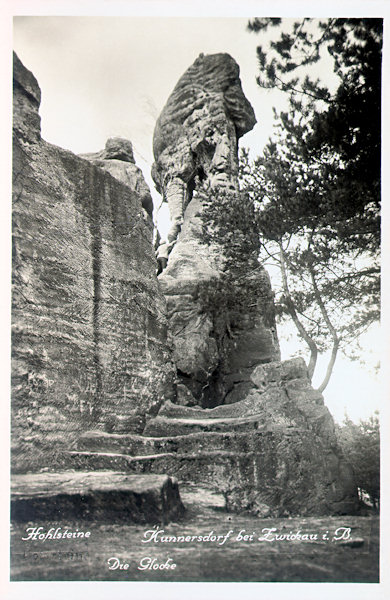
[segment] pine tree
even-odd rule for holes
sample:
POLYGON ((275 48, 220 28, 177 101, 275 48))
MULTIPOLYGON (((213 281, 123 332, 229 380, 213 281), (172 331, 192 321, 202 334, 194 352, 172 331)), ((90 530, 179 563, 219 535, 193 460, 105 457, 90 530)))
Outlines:
POLYGON ((275 113, 276 133, 259 158, 251 163, 247 152, 241 153, 241 185, 257 208, 257 224, 262 242, 262 260, 277 262, 281 273, 281 288, 278 300, 279 315, 290 315, 310 350, 309 372, 313 374, 319 352, 332 348, 328 369, 319 390, 325 390, 340 348, 351 356, 356 356, 359 337, 379 316, 380 176, 380 105, 381 19, 330 19, 326 21, 307 19, 294 23, 287 34, 280 19, 255 19, 249 23, 254 32, 277 26, 279 38, 271 42, 267 54, 260 46, 257 51, 262 74, 257 78, 261 87, 278 87, 290 95, 289 112, 275 113), (319 61, 325 47, 333 57, 335 71, 341 80, 334 93, 300 71, 319 61))

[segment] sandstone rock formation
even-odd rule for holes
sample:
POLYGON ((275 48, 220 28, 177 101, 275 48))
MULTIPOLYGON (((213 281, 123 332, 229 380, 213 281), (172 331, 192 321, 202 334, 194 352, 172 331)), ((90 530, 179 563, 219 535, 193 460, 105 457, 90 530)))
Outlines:
POLYGON ((258 244, 256 239, 252 260, 247 257, 240 274, 238 294, 254 288, 256 309, 230 311, 225 324, 220 324, 219 297, 209 300, 217 286, 221 286, 220 298, 227 297, 232 288, 230 275, 237 266, 227 255, 239 238, 239 231, 228 232, 234 239, 221 235, 206 241, 204 229, 218 233, 218 226, 205 221, 206 210, 202 198, 225 197, 229 205, 238 198, 238 138, 253 127, 256 121, 253 110, 242 91, 238 66, 228 54, 219 54, 199 57, 180 79, 157 121, 153 142, 155 158, 152 173, 157 186, 168 203, 173 224, 168 237, 171 242, 177 241, 169 257, 168 266, 158 278, 167 300, 169 325, 174 347, 174 358, 179 374, 179 402, 211 407, 229 401, 240 386, 248 387, 249 369, 259 363, 279 359, 279 353, 274 319, 273 298, 268 276, 257 262, 258 244))
MULTIPOLYGON (((131 143, 113 138, 104 150, 85 160, 41 140, 38 110, 41 92, 36 81, 15 56, 14 87, 13 338, 13 389, 12 412, 13 471, 49 470, 54 472, 69 469, 82 471, 73 479, 82 482, 80 498, 93 477, 89 472, 104 470, 103 480, 111 487, 126 474, 161 473, 223 492, 228 509, 247 510, 260 516, 315 515, 352 512, 356 502, 353 474, 336 443, 333 421, 320 394, 312 388, 302 359, 280 362, 275 326, 272 291, 267 273, 258 263, 258 240, 242 217, 246 200, 239 194, 237 175, 237 140, 254 122, 254 114, 241 89, 236 63, 227 55, 200 57, 179 82, 156 127, 154 178, 169 203, 174 224, 170 235, 173 246, 167 267, 157 279, 149 217, 145 217, 150 197, 133 162, 131 143), (220 207, 227 212, 218 220, 220 207)), ((162 475, 155 497, 173 492, 176 484, 162 475)), ((25 487, 40 482, 34 474, 20 484, 25 487)), ((44 510, 45 502, 37 502, 37 512, 44 510)), ((52 508, 58 507, 54 489, 52 508)), ((34 505, 33 492, 27 503, 34 505)))
POLYGON ((259 243, 247 219, 241 224, 240 213, 246 210, 245 198, 239 194, 237 142, 240 136, 254 126, 253 112, 241 89, 238 67, 229 55, 200 56, 179 81, 158 120, 154 137, 155 164, 152 171, 158 188, 168 202, 173 223, 170 235, 175 244, 159 280, 167 300, 169 325, 178 377, 176 405, 165 403, 156 417, 148 422, 144 431, 152 446, 156 437, 165 438, 168 447, 176 447, 177 457, 154 458, 150 467, 172 472, 184 479, 209 482, 224 490, 228 506, 237 510, 248 509, 262 516, 288 514, 321 514, 352 511, 356 503, 353 473, 337 446, 333 421, 321 394, 312 389, 303 360, 280 362, 274 319, 273 298, 268 276, 257 260, 259 243), (187 447, 195 448, 198 443, 201 449, 192 456, 187 447), (189 453, 184 461, 182 451, 189 453))
POLYGON ((250 104, 244 96, 239 78, 239 67, 229 55, 225 54, 203 56, 202 54, 180 79, 156 123, 153 141, 153 149, 156 162, 153 164, 152 173, 157 188, 166 199, 169 205, 172 227, 168 235, 168 241, 174 241, 179 233, 183 220, 183 211, 191 199, 196 177, 207 180, 211 187, 236 192, 238 188, 237 176, 238 172, 238 162, 237 147, 239 137, 252 129, 256 122, 254 112, 250 104))
POLYGON ((305 363, 301 358, 283 362, 273 362, 257 366, 250 377, 254 388, 238 402, 209 409, 176 405, 170 401, 164 404, 156 417, 149 420, 142 436, 131 434, 111 434, 95 431, 87 432, 80 437, 78 450, 71 453, 72 463, 81 469, 118 469, 136 472, 168 473, 179 479, 216 490, 224 495, 227 508, 233 511, 246 511, 261 517, 277 517, 295 515, 352 514, 357 507, 353 472, 337 445, 332 417, 324 405, 323 396, 311 387, 305 363))
POLYGON ((132 158, 129 145, 127 155, 118 155, 118 144, 108 143, 102 163, 105 170, 116 169, 114 177, 87 161, 41 140, 39 115, 40 89, 34 77, 15 56, 14 60, 13 247, 13 344, 12 348, 13 380, 12 420, 13 467, 21 471, 50 462, 54 449, 62 444, 69 448, 78 432, 93 427, 110 430, 142 431, 147 414, 156 412, 163 399, 172 396, 172 369, 167 341, 167 323, 165 315, 165 301, 159 290, 155 275, 156 266, 150 227, 143 214, 142 203, 149 202, 150 195, 132 158), (125 173, 127 186, 118 181, 125 173))
MULTIPOLYGON (((153 203, 150 191, 145 181, 141 170, 136 166, 134 158, 132 145, 130 141, 122 138, 109 138, 106 143, 105 149, 96 153, 81 154, 80 157, 89 160, 93 164, 101 168, 126 185, 140 197, 144 209, 149 216, 152 217, 153 209, 153 203)), ((153 226, 151 220, 149 225, 153 226)))

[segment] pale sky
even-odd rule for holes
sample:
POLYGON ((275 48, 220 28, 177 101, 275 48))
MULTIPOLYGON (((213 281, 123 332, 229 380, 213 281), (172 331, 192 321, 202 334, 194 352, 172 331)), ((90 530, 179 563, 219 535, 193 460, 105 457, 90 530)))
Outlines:
POLYGON ((244 91, 255 110, 258 122, 253 131, 245 136, 241 143, 252 148, 256 156, 272 132, 272 108, 273 104, 286 105, 286 97, 278 92, 260 90, 255 81, 257 36, 246 31, 247 18, 158 18, 104 17, 16 17, 14 21, 14 48, 25 66, 34 72, 42 91, 41 115, 43 137, 48 141, 78 153, 96 151, 104 147, 106 139, 111 136, 121 136, 132 140, 137 161, 148 180, 153 159, 151 145, 155 121, 179 78, 201 53, 229 52, 240 66, 244 91))
MULTIPOLYGON (((241 146, 249 147, 253 156, 258 155, 272 132, 272 105, 282 110, 287 106, 283 93, 259 89, 255 80, 257 70, 256 47, 259 42, 259 36, 246 30, 247 18, 208 18, 74 17, 16 17, 14 23, 13 46, 22 62, 37 77, 42 93, 41 113, 43 138, 49 142, 77 153, 98 151, 103 148, 108 137, 119 136, 132 140, 137 165, 141 167, 152 192, 156 207, 162 201, 154 189, 150 174, 150 168, 153 161, 151 146, 155 121, 179 78, 201 53, 228 52, 240 66, 244 93, 253 105, 258 122, 253 131, 242 138, 241 146)), ((339 357, 331 382, 325 392, 325 401, 336 420, 341 421, 346 410, 352 419, 365 418, 379 408, 381 394, 378 379, 364 368, 339 357)), ((366 336, 365 348, 371 364, 378 362, 378 329, 366 336)), ((292 342, 282 342, 283 359, 288 358, 298 347, 293 335, 292 342)), ((328 82, 332 81, 331 67, 329 62, 319 75, 328 82)), ((159 222, 164 234, 166 206, 161 211, 159 222)))

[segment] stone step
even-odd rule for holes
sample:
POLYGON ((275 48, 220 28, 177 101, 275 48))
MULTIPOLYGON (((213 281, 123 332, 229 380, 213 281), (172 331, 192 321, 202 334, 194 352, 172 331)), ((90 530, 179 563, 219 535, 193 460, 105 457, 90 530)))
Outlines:
POLYGON ((84 449, 62 452, 62 465, 81 470, 117 470, 135 473, 166 473, 180 480, 198 484, 205 483, 217 488, 222 480, 227 481, 237 476, 237 471, 244 473, 243 486, 250 486, 254 480, 258 481, 262 471, 267 472, 272 480, 275 467, 274 448, 288 443, 290 436, 300 436, 299 430, 293 429, 283 429, 273 431, 262 431, 254 429, 246 432, 210 432, 194 433, 171 438, 165 437, 145 438, 141 436, 109 434, 95 432, 84 436, 84 449), (88 445, 88 439, 94 441, 94 450, 88 445))
POLYGON ((178 518, 185 512, 180 497, 177 481, 164 474, 134 474, 109 470, 103 471, 70 471, 47 473, 31 473, 12 476, 11 487, 11 519, 17 521, 38 521, 73 519, 97 519, 110 522, 123 520, 127 522, 146 523, 167 522, 178 518))
MULTIPOLYGON (((84 458, 87 458, 105 461, 106 466, 111 465, 113 460, 122 460, 124 465, 126 465, 131 469, 137 470, 137 462, 143 469, 145 465, 150 466, 151 462, 172 458, 176 461, 206 459, 212 459, 220 457, 224 458, 235 457, 241 457, 255 455, 255 451, 238 451, 218 450, 211 450, 191 453, 169 452, 146 455, 133 455, 122 453, 95 451, 63 451, 63 454, 70 456, 76 461, 84 458)), ((75 467, 77 470, 78 466, 75 462, 75 467)))
MULTIPOLYGON (((134 456, 144 456, 157 454, 172 453, 188 454, 219 450, 228 450, 238 445, 242 451, 250 451, 253 443, 253 438, 248 431, 205 431, 190 433, 183 435, 150 437, 131 434, 112 434, 100 431, 90 431, 83 434, 78 441, 77 451, 105 452, 123 454, 134 456)), ((255 429, 258 434, 265 435, 272 431, 277 432, 277 427, 272 428, 255 429)))
POLYGON ((246 432, 265 428, 264 414, 258 414, 246 417, 218 418, 175 418, 160 416, 159 415, 148 422, 144 430, 145 436, 154 437, 169 437, 188 434, 194 432, 227 432, 232 431, 237 432, 241 431, 246 432))
MULTIPOLYGON (((248 420, 243 419, 247 431, 221 432, 205 431, 167 437, 145 437, 129 434, 109 434, 90 432, 84 437, 85 450, 62 451, 61 468, 70 467, 83 471, 107 470, 134 473, 165 473, 182 482, 206 486, 224 495, 229 510, 248 510, 262 516, 277 516, 285 513, 297 514, 302 508, 302 494, 306 497, 307 514, 327 514, 336 506, 345 507, 344 490, 334 485, 341 472, 348 478, 348 473, 330 447, 324 446, 314 431, 306 430, 304 437, 299 427, 287 427, 272 423, 272 430, 248 429, 248 420), (88 447, 88 438, 94 440, 96 451, 88 447), (320 447, 319 451, 313 454, 313 446, 320 447), (322 472, 322 478, 318 482, 316 474, 322 472)), ((178 420, 166 419, 172 423, 178 420)), ((192 420, 186 419, 187 425, 192 420)))
POLYGON ((228 481, 236 476, 238 467, 243 476, 243 480, 247 486, 253 479, 253 468, 257 469, 257 462, 260 454, 255 451, 241 451, 235 446, 230 450, 213 450, 189 453, 182 453, 176 452, 134 456, 120 453, 81 451, 69 451, 63 453, 65 461, 76 469, 84 471, 109 471, 118 470, 130 473, 159 473, 164 472, 181 482, 189 482, 197 484, 205 484, 217 490, 228 481))
POLYGON ((254 390, 250 393, 242 400, 229 404, 221 405, 211 409, 206 409, 199 407, 192 407, 175 404, 170 401, 166 401, 160 408, 157 416, 166 418, 189 419, 189 420, 196 419, 218 419, 241 418, 260 414, 271 404, 280 404, 284 391, 279 388, 273 387, 269 387, 261 393, 259 390, 254 390))

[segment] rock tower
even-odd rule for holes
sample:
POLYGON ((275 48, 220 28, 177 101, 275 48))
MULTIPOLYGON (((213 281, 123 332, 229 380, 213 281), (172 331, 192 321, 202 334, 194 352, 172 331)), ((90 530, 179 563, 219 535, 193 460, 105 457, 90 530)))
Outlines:
POLYGON ((239 67, 228 54, 218 54, 199 57, 178 81, 157 122, 154 137, 155 162, 152 171, 157 188, 168 202, 172 223, 168 238, 172 248, 167 267, 158 277, 167 301, 169 328, 177 374, 177 397, 174 405, 168 401, 146 425, 144 435, 166 437, 178 436, 180 452, 192 454, 192 459, 178 463, 178 477, 217 483, 226 495, 228 506, 237 509, 248 509, 261 515, 347 512, 355 506, 353 473, 337 447, 333 420, 320 393, 311 387, 305 363, 300 359, 281 362, 275 326, 273 296, 268 275, 258 261, 259 241, 254 239, 247 219, 242 225, 241 214, 247 208, 238 186, 238 139, 256 123, 253 110, 243 93, 239 77, 239 67))
POLYGON ((167 239, 173 246, 166 270, 160 275, 159 280, 167 300, 169 321, 179 379, 178 395, 180 403, 210 407, 234 401, 243 395, 240 390, 247 388, 251 367, 280 358, 274 318, 273 297, 268 275, 257 261, 259 247, 257 237, 249 254, 239 263, 239 255, 247 241, 240 227, 240 210, 238 176, 238 139, 256 124, 254 111, 242 91, 238 66, 228 54, 200 56, 179 81, 157 121, 153 142, 155 159, 152 171, 157 186, 168 203, 173 224, 167 239), (221 199, 225 204, 219 207, 228 220, 223 229, 215 220, 212 210, 221 199), (231 308, 224 309, 223 302, 228 296, 231 308), (253 292, 246 302, 245 297, 249 289, 253 292))

